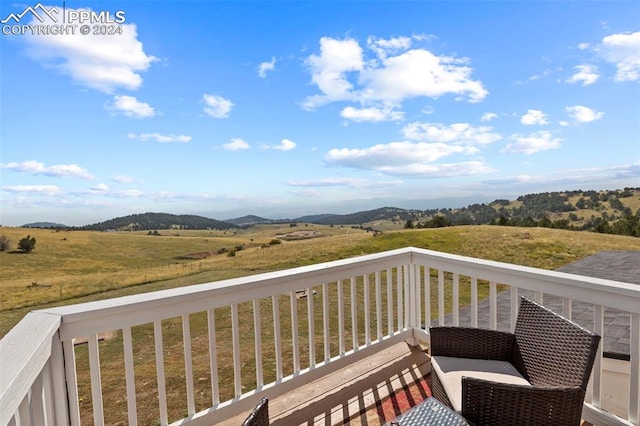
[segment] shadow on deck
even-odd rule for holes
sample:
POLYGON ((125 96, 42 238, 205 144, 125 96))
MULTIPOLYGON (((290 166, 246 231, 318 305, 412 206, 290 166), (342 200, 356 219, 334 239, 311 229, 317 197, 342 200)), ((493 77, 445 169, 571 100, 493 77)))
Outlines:
MULTIPOLYGON (((427 382, 427 377, 431 370, 429 356, 419 347, 412 347, 404 343, 400 343, 350 366, 289 393, 270 400, 269 405, 271 424, 275 426, 304 425, 340 425, 344 424, 363 425, 380 425, 390 421, 431 395, 427 382)), ((220 424, 225 426, 240 425, 248 413, 244 412, 220 424)))

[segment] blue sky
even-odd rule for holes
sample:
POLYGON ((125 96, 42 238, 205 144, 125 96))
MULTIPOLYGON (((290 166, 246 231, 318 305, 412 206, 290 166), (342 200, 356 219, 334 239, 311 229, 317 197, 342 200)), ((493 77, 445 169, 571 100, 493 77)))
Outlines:
POLYGON ((332 1, 328 2, 212 2, 73 1, 59 2, 1 3, 0 66, 0 224, 11 227, 38 220, 80 225, 146 211, 206 215, 222 220, 251 213, 276 219, 318 213, 344 213, 385 206, 412 208, 452 207, 535 192, 580 189, 613 189, 640 185, 640 3, 635 1, 439 2, 332 1), (64 25, 76 26, 62 34, 50 34, 65 14, 64 25), (89 35, 80 34, 80 25, 89 25, 89 35))

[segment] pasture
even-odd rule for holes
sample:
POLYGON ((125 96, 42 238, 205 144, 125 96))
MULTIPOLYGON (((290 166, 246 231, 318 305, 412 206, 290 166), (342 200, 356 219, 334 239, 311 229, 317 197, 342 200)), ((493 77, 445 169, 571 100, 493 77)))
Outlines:
POLYGON ((303 224, 291 228, 288 224, 255 226, 246 230, 219 231, 211 230, 162 230, 159 236, 149 235, 147 231, 131 232, 58 231, 46 229, 0 228, 0 234, 8 237, 11 242, 10 251, 0 252, 2 271, 0 278, 0 335, 4 335, 27 311, 51 304, 67 304, 213 281, 316 263, 408 246, 417 247, 547 269, 554 269, 602 250, 640 250, 640 238, 550 229, 488 226, 466 226, 434 229, 386 231, 380 236, 348 226, 328 226, 303 224), (14 253, 18 240, 28 234, 36 238, 36 249, 28 254, 14 253), (313 238, 284 240, 279 244, 269 244, 277 237, 300 231, 320 235, 313 238), (230 257, 228 252, 237 248, 235 255, 230 257))

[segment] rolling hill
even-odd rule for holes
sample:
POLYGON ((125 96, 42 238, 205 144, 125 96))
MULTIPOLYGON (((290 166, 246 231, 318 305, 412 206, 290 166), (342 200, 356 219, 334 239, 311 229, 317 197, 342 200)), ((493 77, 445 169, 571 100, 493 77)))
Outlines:
POLYGON ((125 216, 78 228, 84 230, 96 230, 100 231, 117 230, 129 230, 133 231, 144 230, 175 229, 218 229, 222 230, 238 227, 234 224, 200 216, 192 215, 177 215, 162 213, 146 213, 125 216))

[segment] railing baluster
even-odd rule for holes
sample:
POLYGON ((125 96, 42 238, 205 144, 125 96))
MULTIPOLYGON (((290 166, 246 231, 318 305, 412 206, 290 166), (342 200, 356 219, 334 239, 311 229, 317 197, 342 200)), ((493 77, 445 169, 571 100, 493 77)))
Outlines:
POLYGON ((220 402, 219 381, 217 362, 217 348, 215 318, 215 309, 207 310, 207 324, 209 339, 209 359, 211 379, 212 399, 212 404, 215 408, 220 402))
POLYGON ((350 283, 350 288, 351 310, 352 334, 353 351, 358 351, 359 349, 358 328, 357 315, 357 309, 356 286, 356 278, 351 276, 350 283))
POLYGON ((315 345, 315 321, 313 301, 314 301, 313 289, 310 286, 307 290, 307 302, 308 324, 309 355, 309 367, 314 368, 316 364, 315 345))
POLYGON ((280 382, 283 378, 282 345, 281 330, 280 324, 279 301, 279 295, 272 295, 272 306, 273 312, 274 332, 275 355, 276 371, 276 381, 280 382))
POLYGON ((365 273, 362 277, 363 282, 364 298, 364 313, 365 335, 365 345, 368 346, 371 344, 370 314, 370 275, 365 273))
POLYGON ((540 304, 543 304, 543 292, 537 291, 535 291, 534 294, 534 301, 540 304))
POLYGON ((254 299, 253 302, 254 330, 254 337, 256 372, 256 383, 257 389, 261 389, 264 383, 263 378, 262 348, 261 318, 260 311, 260 303, 259 299, 254 299))
POLYGON ((495 330, 497 329, 497 286, 495 282, 491 281, 489 285, 490 295, 490 317, 489 319, 490 323, 489 325, 490 329, 495 330))
POLYGON ((99 351, 98 346, 98 338, 97 333, 88 337, 89 359, 91 382, 92 400, 94 425, 103 425, 104 421, 103 404, 100 369, 99 351))
POLYGON ((511 332, 515 331, 515 325, 519 309, 519 302, 518 288, 511 285, 510 290, 510 299, 511 304, 510 309, 510 318, 511 332))
POLYGON ((54 420, 51 424, 55 425, 60 424, 67 424, 72 417, 69 411, 74 392, 73 382, 67 382, 65 378, 65 359, 64 361, 65 352, 63 345, 59 338, 59 334, 54 334, 52 344, 52 352, 50 361, 51 373, 51 389, 53 402, 54 420), (69 401, 66 399, 69 394, 69 401))
POLYGON ((63 343, 64 361, 64 365, 67 387, 66 393, 69 400, 68 402, 69 412, 69 420, 72 426, 80 426, 80 420, 79 404, 76 369, 76 360, 73 340, 65 340, 63 343))
POLYGON ((345 354, 345 350, 344 319, 344 303, 343 284, 343 280, 338 280, 337 284, 338 300, 338 317, 339 349, 339 355, 342 356, 345 354))
POLYGON ((44 412, 43 412, 45 420, 44 424, 48 425, 52 425, 56 424, 56 421, 54 413, 54 406, 55 402, 53 396, 53 388, 52 383, 53 379, 52 366, 53 364, 51 358, 47 363, 43 372, 43 396, 44 412))
MULTIPOLYGON (((596 408, 601 408, 602 396, 602 391, 601 387, 602 379, 602 363, 603 345, 599 344, 592 373, 593 394, 592 392, 592 403, 596 408)), ((603 337, 603 328, 604 318, 602 305, 594 305, 594 332, 603 337)))
POLYGON ((164 366, 163 341, 161 320, 156 320, 154 323, 154 329, 155 351, 158 394, 160 418, 160 426, 164 426, 168 425, 168 415, 166 395, 166 388, 164 366))
POLYGON ((381 275, 380 271, 375 271, 375 287, 376 309, 376 325, 377 329, 376 332, 377 336, 377 340, 381 340, 382 336, 382 307, 381 302, 382 298, 381 289, 381 275))
POLYGON ((570 319, 572 318, 572 300, 568 298, 562 298, 562 315, 567 318, 570 319))
POLYGON ((387 333, 392 336, 396 333, 394 333, 393 310, 393 302, 392 279, 392 271, 390 268, 386 270, 386 278, 387 300, 387 333))
POLYGON ((421 287, 420 273, 421 269, 419 265, 410 265, 411 270, 412 274, 410 281, 412 289, 415 293, 412 302, 412 306, 415 307, 415 312, 412 319, 412 323, 414 327, 422 327, 422 320, 421 287))
POLYGON ((476 277, 471 277, 471 326, 478 328, 478 281, 476 277))
POLYGON ((425 298, 424 303, 425 317, 424 315, 426 329, 429 330, 431 323, 431 275, 429 267, 425 266, 424 269, 424 275, 423 279, 424 291, 425 298))
POLYGON ((328 363, 331 357, 330 353, 329 318, 329 286, 326 282, 322 284, 323 302, 323 330, 324 352, 324 362, 328 363))
POLYGON ((396 276, 397 298, 397 327, 399 331, 403 330, 405 327, 404 321, 403 306, 404 297, 403 296, 403 280, 402 267, 396 267, 396 276))
POLYGON ((457 273, 453 273, 453 287, 452 291, 453 325, 455 326, 459 326, 459 285, 460 275, 457 273))
POLYGON ((137 426, 137 411, 136 398, 135 381, 134 364, 132 344, 132 340, 131 327, 125 327, 122 329, 123 339, 123 344, 125 367, 125 377, 127 393, 128 419, 128 424, 132 426, 137 426))
POLYGON ((19 407, 18 412, 20 423, 20 425, 31 425, 32 421, 31 416, 29 404, 29 396, 27 393, 23 399, 19 407))
POLYGON ((445 325, 445 301, 444 278, 444 272, 441 268, 438 271, 438 309, 439 325, 441 326, 445 325))
POLYGON ((46 364, 45 366, 32 385, 30 404, 30 409, 32 417, 32 424, 37 425, 45 425, 45 419, 44 387, 44 375, 47 370, 46 364))
POLYGON ((629 421, 633 424, 640 424, 640 314, 632 312, 630 322, 630 388, 629 393, 630 397, 629 406, 629 421))
POLYGON ((294 374, 298 374, 300 370, 300 356, 299 347, 298 324, 298 314, 296 292, 291 290, 290 295, 290 304, 291 316, 292 340, 293 362, 294 374))
POLYGON ((190 325, 189 314, 182 315, 183 346, 184 352, 185 371, 187 395, 187 411, 189 416, 195 415, 195 406, 194 391, 193 374, 192 359, 191 340, 190 325))
POLYGON ((235 397, 240 397, 242 393, 241 364, 241 353, 239 333, 238 304, 234 302, 231 306, 232 337, 232 342, 234 366, 234 393, 235 397))
POLYGON ((410 298, 411 296, 409 284, 410 284, 409 272, 409 265, 402 265, 403 272, 403 276, 404 300, 404 328, 411 327, 412 324, 411 317, 413 309, 411 309, 410 302, 410 298))

